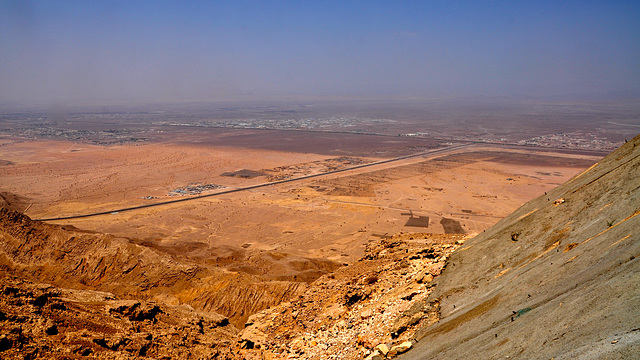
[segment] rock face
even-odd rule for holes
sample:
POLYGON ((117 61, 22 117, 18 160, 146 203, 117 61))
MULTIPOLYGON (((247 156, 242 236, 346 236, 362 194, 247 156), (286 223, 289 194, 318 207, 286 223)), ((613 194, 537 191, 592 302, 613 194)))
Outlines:
MULTIPOLYGON (((125 269, 131 269, 131 259, 145 263, 136 255, 137 245, 96 234, 89 235, 98 249, 91 248, 87 255, 95 259, 74 262, 84 264, 85 270, 74 272, 75 266, 64 267, 65 261, 58 263, 69 275, 65 280, 54 276, 60 269, 52 265, 53 270, 45 265, 57 252, 38 251, 36 239, 44 232, 62 242, 51 241, 51 248, 67 249, 64 245, 70 239, 66 229, 53 228, 60 233, 52 233, 48 226, 32 222, 19 214, 7 212, 8 223, 22 222, 23 226, 8 226, 4 236, 5 263, 0 274, 0 330, 0 355, 5 358, 69 358, 85 356, 114 359, 137 358, 186 358, 256 359, 289 357, 323 359, 333 356, 340 359, 383 358, 406 351, 418 325, 437 320, 438 304, 424 301, 432 289, 432 280, 440 274, 447 256, 465 240, 462 235, 402 234, 372 242, 367 246, 365 257, 355 264, 320 278, 290 300, 252 315, 240 334, 226 317, 210 311, 198 311, 187 305, 173 306, 156 295, 162 284, 142 289, 135 283, 125 289, 136 289, 137 297, 119 298, 117 294, 106 290, 122 291, 130 274, 143 279, 155 270, 151 266, 147 275, 133 271, 119 273, 108 266, 97 272, 106 274, 98 278, 91 269, 99 269, 113 241, 121 247, 118 253, 125 269), (21 277, 35 277, 34 273, 58 283, 78 284, 86 289, 71 289, 31 282, 21 277), (86 282, 73 283, 76 276, 85 276, 86 282), (17 238, 27 239, 22 246, 12 243, 17 238), (92 286, 102 291, 89 290, 92 286)), ((212 274, 196 267, 191 271, 177 277, 180 285, 169 290, 186 289, 195 304, 206 291, 191 285, 200 281, 205 289, 212 274)), ((228 291, 228 306, 233 307, 232 297, 242 302, 256 292, 250 289, 262 284, 248 284, 245 293, 228 291)), ((168 274, 177 269, 165 264, 168 274)))
POLYGON ((113 294, 95 291, 62 289, 42 284, 37 284, 9 276, 0 277, 0 356, 4 359, 69 359, 85 357, 110 359, 169 358, 192 359, 230 357, 228 349, 237 330, 221 315, 198 312, 188 306, 171 306, 151 302, 128 300, 117 300, 113 294))
POLYGON ((547 194, 526 204, 490 229, 471 240, 452 254, 442 275, 433 281, 437 284, 427 301, 440 303, 440 322, 421 327, 417 335, 419 341, 414 349, 401 356, 405 359, 517 358, 522 359, 604 359, 636 358, 640 352, 640 164, 640 135, 624 145, 588 170, 547 194))
POLYGON ((363 258, 355 264, 342 268, 311 283, 308 289, 298 297, 251 316, 239 337, 239 341, 234 351, 240 359, 284 359, 293 357, 299 359, 380 359, 407 351, 419 325, 437 321, 439 303, 425 301, 432 288, 432 280, 440 274, 447 256, 465 240, 464 235, 399 234, 387 239, 375 240, 368 244, 363 258))
POLYGON ((122 297, 137 299, 159 300, 171 304, 186 303, 200 310, 224 314, 233 323, 242 325, 251 314, 279 303, 299 294, 307 288, 305 283, 286 281, 265 281, 259 277, 239 272, 232 272, 202 263, 191 262, 136 243, 132 240, 104 234, 91 233, 35 221, 25 215, 0 207, 0 275, 4 272, 37 282, 45 282, 58 287, 107 291, 122 297))

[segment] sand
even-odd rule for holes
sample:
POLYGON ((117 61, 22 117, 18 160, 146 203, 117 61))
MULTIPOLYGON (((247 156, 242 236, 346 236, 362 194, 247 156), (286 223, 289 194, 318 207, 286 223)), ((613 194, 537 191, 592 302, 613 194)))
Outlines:
MULTIPOLYGON (((286 256, 303 256, 349 263, 358 259, 369 239, 395 233, 412 231, 443 233, 457 229, 466 233, 480 233, 527 201, 543 194, 587 167, 598 159, 594 156, 485 148, 468 148, 451 153, 417 158, 296 182, 208 198, 128 212, 55 222, 87 230, 110 233, 157 245, 166 250, 183 249, 179 254, 189 257, 214 259, 227 256, 231 249, 241 249, 250 256, 259 256, 264 252, 278 252, 286 256), (429 217, 429 222, 416 227, 411 217, 429 217)), ((0 190, 20 196, 28 207, 26 214, 35 219, 82 214, 181 198, 167 195, 173 190, 194 183, 223 185, 224 189, 210 191, 206 193, 267 182, 267 177, 241 178, 220 175, 243 169, 257 171, 285 166, 317 172, 318 168, 308 166, 337 156, 308 153, 226 147, 187 143, 154 143, 141 145, 101 146, 55 141, 13 141, 4 139, 0 151, 0 190)), ((376 161, 380 158, 368 157, 362 161, 376 161)))

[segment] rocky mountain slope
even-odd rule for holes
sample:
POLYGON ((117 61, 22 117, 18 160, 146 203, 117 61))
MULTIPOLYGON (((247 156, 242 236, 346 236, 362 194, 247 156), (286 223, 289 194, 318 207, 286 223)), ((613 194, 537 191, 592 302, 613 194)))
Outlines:
POLYGON ((299 297, 253 315, 239 335, 239 342, 233 351, 239 359, 359 359, 383 352, 388 355, 405 351, 419 325, 437 321, 438 303, 432 303, 425 306, 425 300, 433 289, 432 282, 441 273, 448 255, 464 241, 465 235, 414 234, 399 234, 387 239, 375 240, 369 243, 361 260, 354 264, 340 269, 317 280, 299 297))
POLYGON ((640 135, 583 173, 545 195, 526 204, 485 232, 469 241, 452 254, 427 301, 440 303, 439 321, 421 328, 416 335, 417 344, 402 359, 488 359, 503 358, 536 359, 640 359, 640 135))
POLYGON ((0 356, 4 359, 67 359, 88 358, 127 359, 149 358, 162 359, 192 359, 230 357, 229 348, 237 331, 224 316, 196 311, 188 305, 174 306, 153 302, 130 300, 119 300, 111 293, 86 290, 77 290, 58 288, 49 285, 37 284, 11 276, 0 277, 0 356))
POLYGON ((432 282, 440 273, 449 254, 464 242, 465 235, 399 234, 370 242, 362 259, 353 265, 342 267, 310 284, 281 281, 258 281, 250 275, 211 268, 160 252, 130 240, 37 222, 17 212, 0 209, 0 328, 5 336, 0 338, 0 353, 9 358, 78 358, 89 355, 96 358, 215 358, 238 359, 285 358, 289 357, 359 359, 372 353, 374 347, 399 345, 412 338, 418 325, 437 320, 437 303, 426 308, 421 305, 432 289, 432 282), (242 327, 248 314, 253 314, 241 333, 232 323, 242 327))
MULTIPOLYGON (((400 234, 371 241, 361 261, 334 270, 312 282, 270 281, 251 274, 227 269, 139 241, 41 223, 9 209, 0 209, 0 355, 4 358, 136 358, 321 359, 381 359, 399 356, 406 359, 518 358, 525 359, 571 358, 604 359, 635 358, 640 352, 640 232, 640 135, 571 181, 526 204, 487 231, 468 241, 464 235, 400 234)), ((315 271, 325 271, 329 265, 320 263, 315 271)), ((7 204, 16 201, 3 196, 7 204)))
POLYGON ((233 323, 242 326, 249 315, 295 296, 306 289, 306 283, 286 281, 264 281, 259 277, 240 272, 235 272, 201 263, 193 262, 138 244, 133 240, 89 232, 33 221, 26 216, 14 211, 0 208, 0 273, 6 273, 39 283, 43 282, 60 287, 111 292, 122 298, 159 301, 172 305, 188 304, 199 310, 221 313, 233 323))

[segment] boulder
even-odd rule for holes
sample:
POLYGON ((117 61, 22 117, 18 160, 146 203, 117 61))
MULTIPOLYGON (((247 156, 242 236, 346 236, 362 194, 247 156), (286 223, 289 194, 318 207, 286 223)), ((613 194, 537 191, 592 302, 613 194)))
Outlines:
POLYGON ((390 349, 389 354, 390 356, 394 356, 405 352, 412 348, 413 344, 409 340, 394 346, 390 349))

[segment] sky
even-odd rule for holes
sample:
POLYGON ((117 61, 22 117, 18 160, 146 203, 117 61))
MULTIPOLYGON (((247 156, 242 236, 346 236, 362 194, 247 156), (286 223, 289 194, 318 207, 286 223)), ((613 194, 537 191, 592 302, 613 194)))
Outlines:
POLYGON ((540 97, 578 95, 640 94, 640 1, 454 1, 134 1, 16 1, 0 0, 0 103, 102 103, 146 101, 211 101, 308 97, 329 98, 334 97, 413 98, 447 96, 489 96, 540 97))

